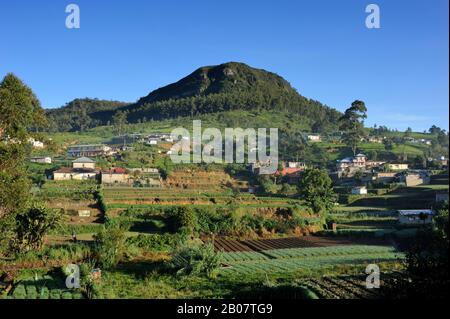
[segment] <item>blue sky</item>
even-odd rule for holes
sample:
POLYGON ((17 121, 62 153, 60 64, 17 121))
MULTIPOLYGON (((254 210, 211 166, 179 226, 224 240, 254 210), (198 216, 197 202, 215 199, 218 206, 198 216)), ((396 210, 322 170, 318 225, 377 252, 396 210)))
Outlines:
POLYGON ((58 107, 78 97, 93 97, 133 102, 157 88, 177 80, 201 66, 237 61, 278 73, 285 78, 303 95, 315 99, 343 111, 355 99, 364 100, 369 110, 367 124, 386 125, 403 131, 409 126, 418 131, 426 130, 434 123, 448 130, 449 85, 448 0, 391 0, 387 1, 361 0, 281 0, 276 1, 254 0, 241 1, 181 0, 148 1, 140 0, 54 0, 48 1, 0 0, 0 78, 8 72, 14 72, 33 89, 45 107, 58 107), (377 3, 381 10, 381 29, 367 29, 365 25, 365 6, 371 3, 377 3), (69 30, 65 26, 65 7, 70 3, 78 3, 81 13, 81 28, 69 30))

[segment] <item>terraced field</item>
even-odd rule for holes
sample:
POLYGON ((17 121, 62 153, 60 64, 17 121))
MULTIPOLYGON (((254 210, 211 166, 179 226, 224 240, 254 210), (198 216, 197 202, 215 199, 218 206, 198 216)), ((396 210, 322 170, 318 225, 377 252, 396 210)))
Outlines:
POLYGON ((307 271, 313 271, 325 268, 333 267, 339 265, 351 265, 377 263, 397 260, 404 256, 392 247, 380 246, 364 246, 356 245, 354 246, 330 247, 308 248, 298 248, 267 250, 259 252, 244 252, 224 253, 224 266, 221 270, 223 275, 236 275, 273 274, 284 274, 290 272, 295 272, 300 270, 307 271))
POLYGON ((223 275, 236 275, 273 274, 284 274, 301 270, 306 271, 313 271, 325 268, 334 267, 338 265, 351 265, 377 263, 397 260, 403 256, 392 247, 384 246, 373 246, 355 245, 353 246, 321 247, 317 248, 297 248, 268 250, 257 252, 238 252, 224 253, 224 266, 221 270, 223 275))
POLYGON ((350 245, 381 245, 385 243, 385 241, 381 239, 370 238, 368 239, 363 238, 347 239, 329 237, 313 236, 305 236, 301 237, 294 237, 274 239, 244 240, 237 240, 217 239, 213 242, 216 250, 221 250, 225 252, 241 252, 252 251, 257 252, 278 249, 305 248, 320 247, 326 247, 350 245))
POLYGON ((406 280, 404 275, 399 272, 390 272, 388 273, 382 273, 380 277, 380 288, 372 289, 368 289, 366 286, 366 276, 363 275, 359 276, 326 276, 319 279, 312 278, 302 281, 302 283, 317 294, 320 298, 329 299, 377 299, 385 297, 385 294, 392 288, 396 286, 400 282, 406 280))

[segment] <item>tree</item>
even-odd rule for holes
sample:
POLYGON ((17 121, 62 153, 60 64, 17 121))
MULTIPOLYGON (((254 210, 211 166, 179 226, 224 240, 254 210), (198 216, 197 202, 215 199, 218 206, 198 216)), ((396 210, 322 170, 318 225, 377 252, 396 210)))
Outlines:
POLYGON ((25 85, 22 81, 13 74, 9 73, 4 78, 0 84, 0 127, 2 130, 4 135, 16 140, 25 141, 28 136, 28 132, 31 127, 45 125, 46 122, 43 109, 42 109, 39 101, 30 88, 25 85))
POLYGON ((404 134, 404 138, 407 138, 411 137, 412 133, 412 129, 409 127, 408 127, 404 134))
POLYGON ((395 145, 392 139, 393 138, 385 138, 383 141, 383 143, 385 147, 386 150, 391 150, 393 149, 395 145))
POLYGON ((13 74, 7 74, 0 84, 0 140, 6 140, 6 143, 0 142, 0 246, 6 247, 5 243, 10 241, 15 223, 15 215, 24 212, 28 206, 28 200, 30 192, 30 183, 27 177, 25 165, 25 161, 29 154, 30 150, 27 141, 30 129, 39 127, 45 124, 45 119, 44 112, 38 100, 32 90, 13 74))
POLYGON ((95 243, 94 248, 94 256, 99 266, 105 269, 110 269, 116 266, 122 259, 125 252, 126 232, 128 229, 126 225, 119 222, 108 220, 101 231, 94 236, 95 243))
POLYGON ((356 155, 357 146, 360 141, 365 135, 363 122, 367 117, 367 109, 363 101, 356 100, 352 104, 345 112, 343 116, 339 119, 340 125, 340 130, 344 131, 343 137, 343 141, 351 148, 354 155, 356 155))
POLYGON ((127 113, 122 111, 119 111, 113 116, 112 121, 113 125, 118 135, 120 135, 124 133, 125 126, 126 126, 128 122, 127 119, 127 113))
POLYGON ((437 125, 432 125, 429 130, 429 133, 434 134, 438 134, 443 131, 442 130, 441 128, 436 126, 437 125))
POLYGON ((32 250, 37 250, 41 249, 45 235, 59 224, 61 217, 61 213, 56 210, 47 209, 44 205, 35 203, 28 209, 24 212, 18 213, 15 218, 15 235, 12 241, 12 247, 15 251, 20 252, 32 250))
POLYGON ((309 169, 301 174, 299 184, 299 195, 315 213, 321 214, 332 209, 336 200, 336 196, 333 190, 332 181, 327 172, 324 170, 313 168, 315 169, 309 169))

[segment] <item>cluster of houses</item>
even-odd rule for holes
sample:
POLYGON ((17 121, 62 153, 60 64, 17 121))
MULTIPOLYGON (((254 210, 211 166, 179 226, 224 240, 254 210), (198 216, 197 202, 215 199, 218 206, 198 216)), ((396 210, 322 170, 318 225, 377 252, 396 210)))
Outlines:
MULTIPOLYGON (((306 164, 302 162, 295 162, 289 161, 287 162, 282 162, 282 169, 277 169, 274 175, 278 177, 282 177, 286 178, 287 183, 292 184, 297 184, 300 178, 300 174, 307 168, 306 164)), ((249 169, 253 174, 258 175, 263 175, 272 174, 272 172, 269 173, 265 168, 270 166, 270 162, 257 162, 249 165, 249 169)))
POLYGON ((160 133, 152 133, 148 134, 138 133, 128 134, 114 137, 113 140, 118 143, 126 142, 129 143, 135 143, 135 142, 143 144, 150 146, 155 146, 162 142, 173 143, 174 140, 170 133, 160 133))
POLYGON ((97 179, 103 184, 111 186, 116 185, 142 186, 149 187, 161 187, 161 178, 158 170, 154 168, 132 168, 128 169, 124 168, 112 168, 105 170, 101 170, 96 167, 95 161, 87 157, 80 157, 72 162, 72 167, 64 167, 53 172, 53 178, 55 181, 74 180, 82 180, 97 179))
POLYGON ((358 172, 372 172, 376 170, 380 171, 386 169, 390 172, 396 172, 405 171, 409 169, 409 165, 405 163, 389 163, 385 161, 379 161, 367 160, 366 155, 360 153, 352 157, 347 157, 337 161, 336 164, 336 174, 338 178, 348 177, 352 177, 358 172))

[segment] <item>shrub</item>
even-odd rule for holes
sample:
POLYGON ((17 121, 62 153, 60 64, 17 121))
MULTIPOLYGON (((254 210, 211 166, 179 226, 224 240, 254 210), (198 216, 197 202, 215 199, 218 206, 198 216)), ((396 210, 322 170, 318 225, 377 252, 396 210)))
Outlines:
POLYGON ((191 246, 182 246, 174 252, 170 264, 172 268, 176 270, 178 275, 205 275, 210 278, 214 277, 220 265, 222 254, 214 251, 214 246, 210 243, 207 244, 191 246))
POLYGON ((99 233, 94 236, 95 242, 94 251, 94 255, 97 262, 99 266, 105 269, 110 269, 114 267, 122 260, 125 250, 125 244, 126 238, 125 233, 127 229, 121 223, 112 221, 108 221, 108 222, 99 233))
POLYGON ((163 234, 147 234, 149 235, 139 234, 138 236, 129 238, 127 240, 127 245, 131 245, 142 249, 154 251, 171 251, 181 242, 185 240, 184 236, 177 234, 173 234, 165 233, 163 234))
POLYGON ((190 207, 182 206, 174 207, 167 212, 169 229, 174 232, 179 232, 188 234, 192 234, 197 225, 197 221, 196 216, 194 212, 190 207))

